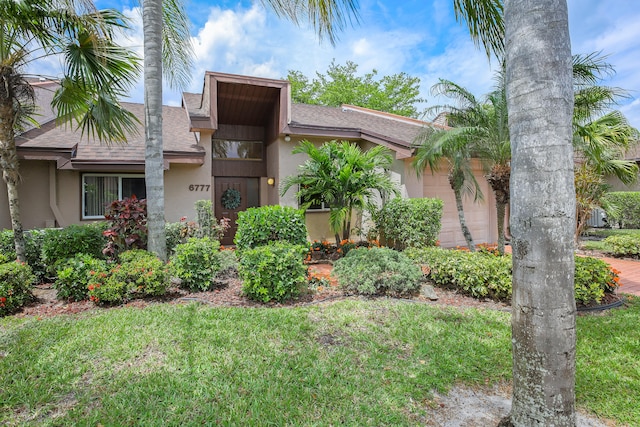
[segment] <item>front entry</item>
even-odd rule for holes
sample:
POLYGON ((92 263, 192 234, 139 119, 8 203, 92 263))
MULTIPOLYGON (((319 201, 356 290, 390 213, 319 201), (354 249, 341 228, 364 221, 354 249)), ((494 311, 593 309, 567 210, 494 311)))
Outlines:
POLYGON ((225 234, 221 241, 221 245, 233 245, 233 242, 237 228, 236 222, 238 217, 238 213, 250 207, 256 207, 260 205, 259 200, 259 178, 231 177, 215 177, 214 209, 217 220, 224 218, 230 219, 230 227, 225 234))

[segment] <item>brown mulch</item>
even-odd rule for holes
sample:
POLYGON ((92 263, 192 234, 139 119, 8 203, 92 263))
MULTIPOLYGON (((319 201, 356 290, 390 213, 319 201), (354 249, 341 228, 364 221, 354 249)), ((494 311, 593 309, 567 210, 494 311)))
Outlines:
MULTIPOLYGON (((45 318, 65 314, 76 314, 91 311, 101 311, 126 307, 144 308, 151 305, 164 303, 173 304, 184 304, 196 302, 216 307, 298 307, 316 304, 326 304, 345 299, 366 299, 365 297, 345 295, 333 280, 329 286, 320 287, 314 292, 305 293, 294 300, 284 303, 271 302, 266 304, 250 300, 241 294, 242 284, 238 278, 230 278, 212 291, 192 293, 173 286, 165 296, 159 297, 133 300, 121 305, 108 307, 96 305, 89 301, 74 302, 57 300, 55 290, 51 284, 45 284, 37 285, 33 291, 35 299, 13 315, 17 317, 28 317, 45 318)), ((470 308, 485 308, 509 311, 510 305, 489 300, 480 300, 463 295, 451 290, 434 288, 439 300, 432 301, 422 296, 400 299, 404 301, 437 306, 448 306, 470 308)))

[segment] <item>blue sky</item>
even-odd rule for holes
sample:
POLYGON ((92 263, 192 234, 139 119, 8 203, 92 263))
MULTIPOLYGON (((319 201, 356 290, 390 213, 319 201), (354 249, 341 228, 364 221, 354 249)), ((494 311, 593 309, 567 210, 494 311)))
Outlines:
MULTIPOLYGON (((359 65, 359 72, 364 73, 376 69, 380 76, 404 72, 420 78, 423 98, 427 99, 426 106, 445 102, 430 95, 429 90, 439 77, 451 80, 469 89, 477 96, 487 93, 493 85, 492 75, 497 63, 490 64, 483 52, 474 47, 465 28, 455 21, 451 0, 359 0, 360 24, 342 31, 334 47, 328 41, 320 42, 311 28, 305 25, 299 27, 278 18, 258 2, 185 0, 192 25, 191 31, 197 56, 189 91, 201 92, 205 70, 277 78, 284 78, 289 70, 297 70, 310 77, 317 71, 324 73, 333 59, 341 65, 350 60, 359 65)), ((635 127, 640 128, 640 3, 635 0, 568 0, 573 53, 601 51, 618 72, 605 83, 629 90, 633 98, 624 101, 620 107, 635 127)), ((96 0, 98 8, 113 7, 123 11, 136 20, 135 29, 122 41, 142 51, 142 32, 137 0, 96 0)), ((174 105, 180 104, 180 93, 165 88, 164 103, 174 105)), ((142 85, 140 81, 132 92, 131 101, 142 102, 142 85)))

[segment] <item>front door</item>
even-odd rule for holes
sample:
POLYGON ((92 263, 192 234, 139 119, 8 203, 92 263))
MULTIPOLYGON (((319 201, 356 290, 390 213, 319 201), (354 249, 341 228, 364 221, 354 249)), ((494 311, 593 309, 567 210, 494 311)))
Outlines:
POLYGON ((230 227, 225 234, 221 241, 221 245, 232 245, 237 228, 236 222, 238 217, 238 213, 250 207, 259 206, 259 178, 231 177, 215 177, 215 191, 214 196, 215 200, 214 204, 215 214, 218 221, 223 218, 228 218, 230 221, 230 227))

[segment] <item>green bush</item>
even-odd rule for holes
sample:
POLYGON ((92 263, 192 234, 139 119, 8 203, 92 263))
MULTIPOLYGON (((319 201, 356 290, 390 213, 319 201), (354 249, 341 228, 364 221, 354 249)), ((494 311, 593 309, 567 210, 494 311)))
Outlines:
POLYGON ((106 273, 95 271, 91 276, 88 287, 90 300, 100 304, 112 304, 121 303, 131 299, 141 298, 147 296, 159 296, 165 294, 170 284, 167 266, 153 254, 144 250, 135 249, 123 252, 119 254, 120 263, 115 265, 106 273))
POLYGON ((54 274, 58 267, 58 264, 63 262, 77 254, 86 254, 99 259, 105 258, 101 251, 108 240, 102 235, 106 227, 105 223, 94 223, 96 224, 71 225, 62 229, 45 229, 42 245, 42 258, 46 266, 48 273, 54 274))
POLYGON ((575 257, 575 296, 576 302, 587 304, 594 302, 600 303, 606 293, 614 292, 618 285, 618 277, 616 272, 610 268, 608 264, 602 260, 591 257, 575 257))
POLYGON ((498 300, 510 300, 512 287, 511 266, 511 257, 507 255, 502 257, 483 252, 472 253, 470 252, 437 248, 425 248, 423 249, 411 249, 406 251, 407 256, 422 264, 427 265, 429 269, 428 278, 436 284, 445 287, 453 287, 461 290, 465 293, 477 298, 489 297, 498 300))
POLYGON ((630 229, 635 229, 640 228, 640 192, 610 192, 604 196, 604 205, 608 221, 610 225, 617 225, 621 228, 630 229))
MULTIPOLYGON (((42 259, 42 247, 45 232, 42 230, 29 230, 24 232, 25 243, 26 247, 26 262, 30 266, 35 277, 36 282, 42 281, 46 275, 46 266, 42 259)), ((15 260, 16 256, 14 242, 13 230, 2 230, 0 233, 0 253, 4 254, 8 260, 15 260)))
POLYGON ((32 298, 31 290, 31 284, 34 282, 35 278, 29 265, 13 261, 0 265, 0 316, 4 316, 14 312, 20 308, 32 298))
POLYGON ((295 245, 284 242, 274 242, 268 245, 245 250, 240 258, 239 273, 243 281, 243 293, 248 297, 255 300, 266 302, 273 300, 281 302, 296 297, 305 286, 307 269, 303 261, 308 249, 306 245, 295 245))
MULTIPOLYGON (((417 262, 426 266, 428 271, 427 275, 435 284, 445 287, 452 287, 463 291, 467 294, 477 298, 489 297, 498 300, 510 300, 512 291, 511 255, 497 256, 488 251, 471 253, 463 251, 434 248, 410 249, 405 252, 409 257, 417 262)), ((585 305, 594 302, 599 303, 605 293, 613 292, 618 285, 617 272, 610 268, 604 261, 589 257, 575 257, 575 291, 576 301, 585 305)))
POLYGON ((334 265, 332 274, 337 278, 340 285, 346 292, 364 295, 389 295, 400 296, 415 293, 420 287, 422 275, 420 268, 403 254, 392 249, 375 247, 367 248, 362 247, 350 251, 345 257, 338 260, 334 265))
POLYGON ((87 254, 76 254, 73 258, 69 258, 60 264, 56 273, 57 277, 53 287, 57 290, 57 298, 64 300, 80 301, 88 298, 88 286, 94 274, 102 273, 106 273, 108 269, 106 262, 87 254))
POLYGON ((170 269, 173 276, 181 280, 181 287, 194 292, 209 290, 213 285, 213 280, 221 267, 221 258, 219 250, 220 246, 219 242, 208 237, 197 238, 189 238, 187 242, 176 246, 174 255, 171 258, 171 265, 170 269))
POLYGON ((605 238, 603 241, 606 251, 612 255, 618 257, 632 257, 637 258, 640 254, 640 236, 624 235, 615 235, 605 238))
POLYGON ((266 245, 271 242, 280 241, 287 242, 293 245, 308 245, 307 240, 307 231, 305 223, 304 212, 290 207, 285 207, 277 205, 252 208, 238 213, 237 229, 234 241, 238 251, 266 245))
POLYGON ((441 199, 421 198, 412 198, 406 199, 396 198, 385 204, 375 216, 375 222, 380 234, 387 246, 400 250, 411 247, 435 246, 441 227, 441 222, 443 203, 441 199))

